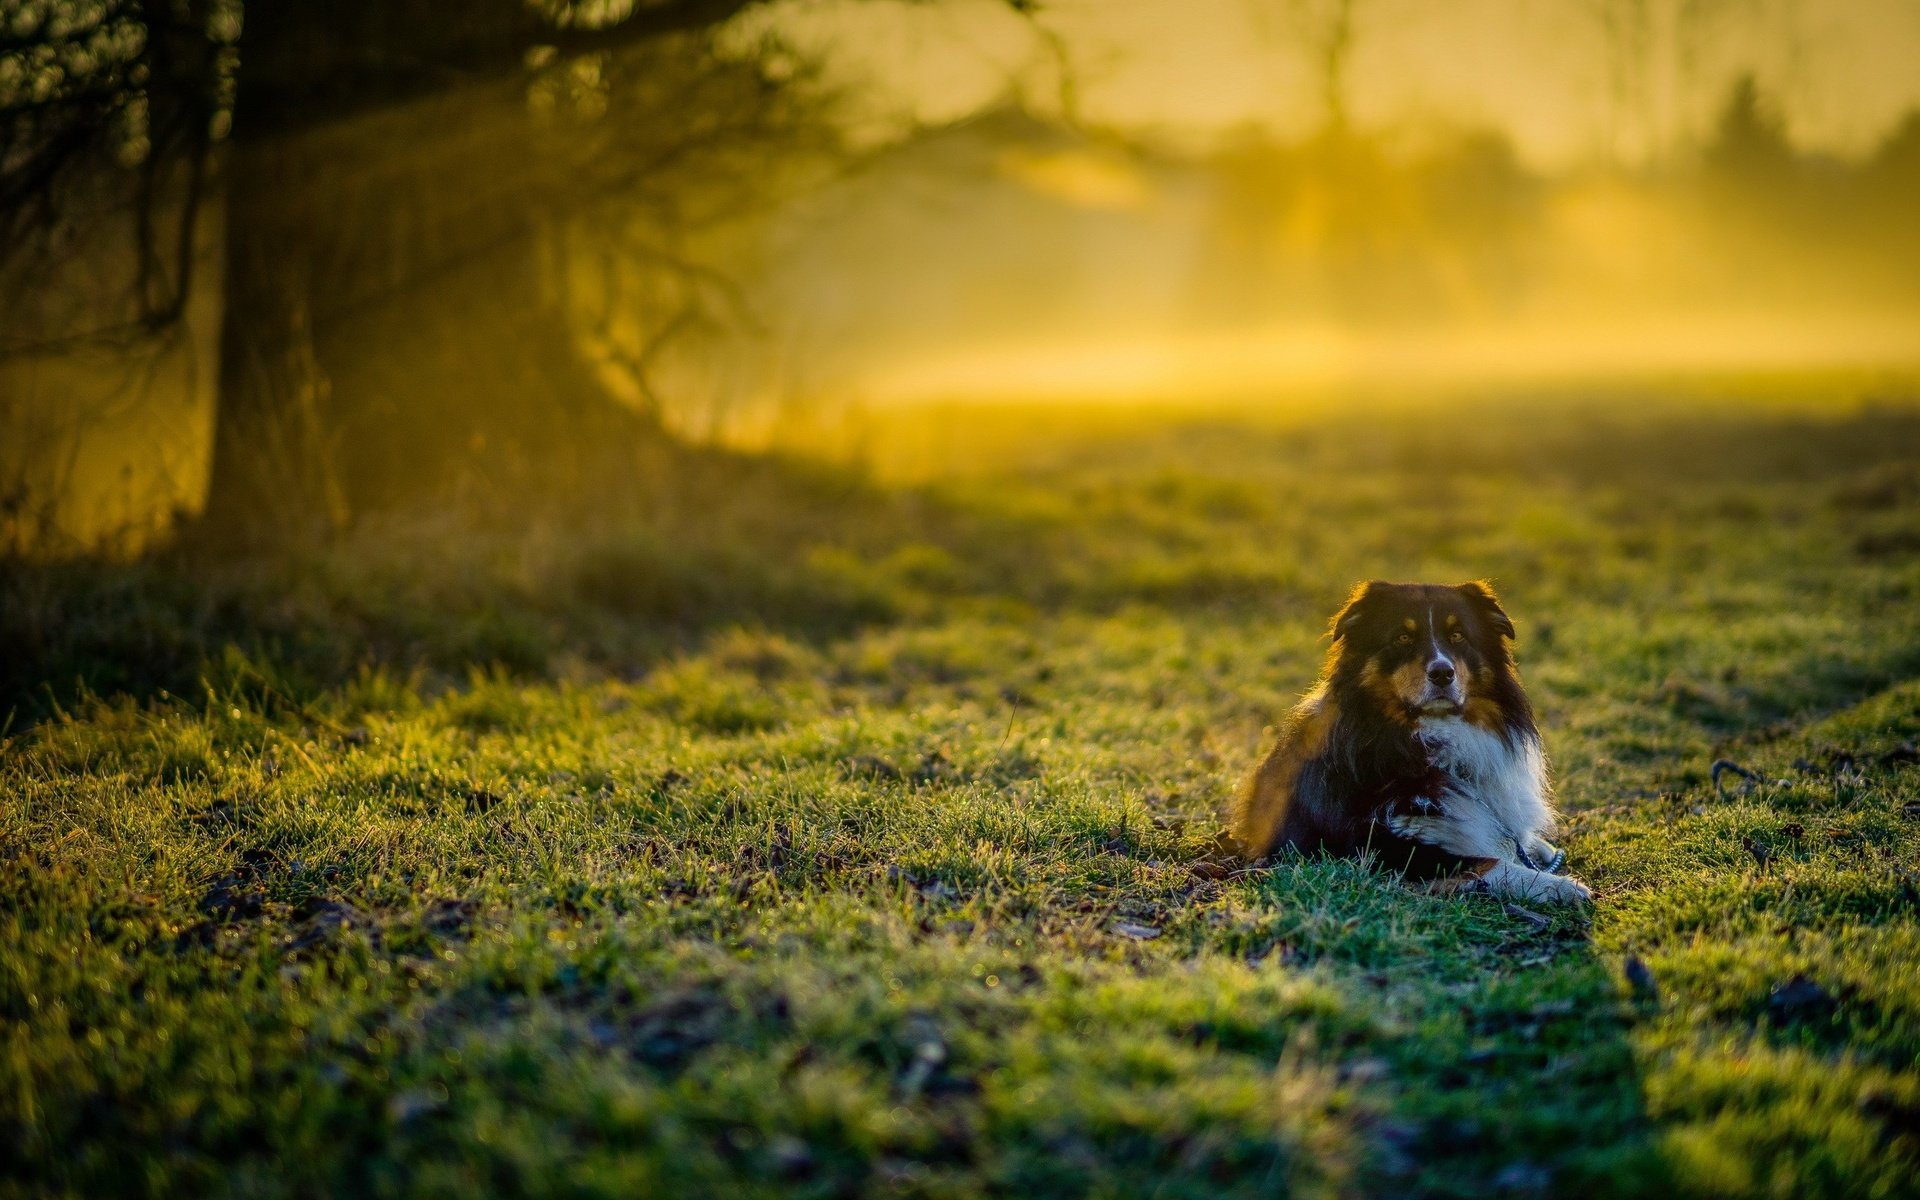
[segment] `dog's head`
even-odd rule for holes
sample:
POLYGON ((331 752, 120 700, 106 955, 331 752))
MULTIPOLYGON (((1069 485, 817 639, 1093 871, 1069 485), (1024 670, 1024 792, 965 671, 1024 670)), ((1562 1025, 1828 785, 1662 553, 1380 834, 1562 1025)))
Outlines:
MULTIPOLYGON (((1488 705, 1504 710, 1518 696, 1509 644, 1515 629, 1490 586, 1481 581, 1452 586, 1371 581, 1357 586, 1331 624, 1332 647, 1328 672, 1333 681, 1365 692, 1390 717, 1411 721, 1421 716, 1470 715, 1488 705)), ((1510 715, 1502 711, 1484 713, 1491 724, 1510 715)))

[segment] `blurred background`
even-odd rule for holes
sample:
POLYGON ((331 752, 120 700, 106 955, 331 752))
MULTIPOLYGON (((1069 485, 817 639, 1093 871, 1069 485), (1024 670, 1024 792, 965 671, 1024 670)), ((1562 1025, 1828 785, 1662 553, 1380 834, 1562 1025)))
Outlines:
POLYGON ((661 446, 871 456, 873 421, 972 404, 1243 404, 1264 409, 1471 387, 1519 388, 1734 372, 1906 368, 1920 355, 1920 7, 1909 0, 955 0, 583 0, 341 0, 0 0, 0 550, 10 557, 138 556, 174 535, 219 548, 322 540, 385 513, 527 508, 549 494, 591 500, 661 467, 661 446))

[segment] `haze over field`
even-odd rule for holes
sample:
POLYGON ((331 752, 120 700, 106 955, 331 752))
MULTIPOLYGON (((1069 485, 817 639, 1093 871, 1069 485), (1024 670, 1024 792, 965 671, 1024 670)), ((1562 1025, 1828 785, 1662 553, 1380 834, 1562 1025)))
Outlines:
MULTIPOLYGON (((317 417, 353 444, 427 406, 418 434, 508 447, 529 437, 511 414, 532 390, 593 390, 693 437, 848 448, 871 409, 932 401, 1243 402, 1266 406, 1331 395, 1756 369, 1891 369, 1894 387, 1920 357, 1920 72, 1920 9, 1890 0, 1415 4, 1400 0, 1062 2, 1025 12, 992 0, 923 4, 752 5, 716 34, 716 62, 766 77, 788 109, 731 151, 683 114, 729 112, 694 70, 606 57, 530 58, 520 76, 449 101, 400 90, 316 129, 249 126, 213 146, 207 171, 220 180, 236 147, 278 144, 281 163, 325 162, 280 183, 279 269, 312 280, 311 324, 270 344, 311 340, 317 417), (463 342, 488 323, 502 361, 483 367, 463 342), (679 149, 670 143, 650 104, 682 112, 679 149), (660 152, 667 169, 609 167, 660 152)), ((187 302, 155 337, 75 338, 149 304, 123 282, 154 244, 97 185, 63 207, 64 252, 8 255, 0 348, 0 470, 58 540, 139 533, 204 504, 219 434, 217 393, 253 369, 226 344, 229 204, 160 159, 144 210, 174 221, 192 205, 187 302)), ((22 58, 0 88, 31 88, 22 58)))
POLYGON ((1070 396, 1088 400, 1225 393, 1283 398, 1288 387, 1556 377, 1641 371, 1913 360, 1920 337, 1911 240, 1898 213, 1920 188, 1901 123, 1919 101, 1920 17, 1910 5, 1405 3, 1139 3, 1048 5, 1036 25, 992 4, 872 11, 859 4, 775 7, 760 18, 824 60, 830 78, 857 80, 856 126, 881 137, 915 130, 887 180, 842 202, 857 215, 804 242, 813 252, 778 306, 811 327, 842 320, 813 343, 818 358, 842 360, 839 388, 875 398, 1070 396), (1854 213, 1862 188, 1883 193, 1884 218, 1863 229, 1854 213), (1881 159, 1896 178, 1833 181, 1881 159))
POLYGON ((919 8, 839 2, 775 5, 752 18, 826 60, 835 78, 859 82, 859 111, 875 125, 949 122, 1014 93, 1043 112, 1072 114, 1094 125, 1154 131, 1198 141, 1251 124, 1294 138, 1315 132, 1327 117, 1331 84, 1346 120, 1362 128, 1485 126, 1505 134, 1528 165, 1542 169, 1580 168, 1608 158, 1638 161, 1681 154, 1707 139, 1729 87, 1749 72, 1768 82, 1795 143, 1822 154, 1863 155, 1919 101, 1920 11, 1901 0, 1638 0, 1634 3, 1467 0, 1442 5, 1396 0, 1079 0, 1043 5, 1037 25, 988 0, 919 8), (1332 80, 1327 64, 1345 30, 1332 80))

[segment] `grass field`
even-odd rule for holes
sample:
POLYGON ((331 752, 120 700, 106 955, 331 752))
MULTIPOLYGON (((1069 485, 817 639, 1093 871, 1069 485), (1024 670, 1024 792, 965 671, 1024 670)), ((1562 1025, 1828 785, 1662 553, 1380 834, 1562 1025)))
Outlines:
POLYGON ((16 567, 6 576, 0 795, 0 1193, 23 1195, 1316 1195, 1917 1196, 1920 1186, 1920 404, 1864 400, 1865 385, 1781 382, 1746 387, 1356 406, 1305 413, 979 412, 881 434, 871 472, 664 451, 594 515, 511 529, 379 528, 297 561, 16 567), (1241 871, 1218 855, 1221 810, 1269 725, 1313 679, 1326 617, 1356 578, 1496 579, 1557 772, 1571 869, 1597 890, 1590 914, 1419 895, 1352 864, 1300 861, 1241 871))

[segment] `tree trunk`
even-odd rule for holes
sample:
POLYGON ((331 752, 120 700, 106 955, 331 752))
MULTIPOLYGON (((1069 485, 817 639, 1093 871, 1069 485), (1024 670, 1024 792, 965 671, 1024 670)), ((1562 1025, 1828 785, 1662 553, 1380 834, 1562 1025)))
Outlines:
MULTIPOLYGON (((540 245, 551 202, 572 192, 572 180, 527 103, 523 53, 541 41, 565 49, 612 48, 722 21, 750 0, 667 0, 606 29, 551 29, 521 0, 492 0, 457 22, 437 6, 386 0, 345 0, 339 5, 250 5, 235 134, 224 164, 226 255, 214 455, 202 530, 215 540, 262 541, 325 535, 380 507, 508 494, 539 477, 569 476, 646 436, 655 424, 615 403, 581 355, 540 245)), ((686 114, 657 114, 670 129, 686 114)))
POLYGON ((227 257, 214 463, 203 525, 223 540, 307 538, 336 531, 367 512, 415 504, 490 502, 541 479, 569 476, 644 433, 648 423, 618 407, 582 359, 542 250, 538 207, 531 194, 539 157, 525 105, 514 91, 496 86, 426 99, 338 125, 236 144, 227 165, 227 257))
POLYGON ((231 147, 225 162, 225 263, 214 442, 203 528, 226 540, 253 542, 272 537, 311 537, 341 528, 352 515, 336 464, 337 443, 329 428, 330 381, 317 358, 314 341, 309 247, 286 227, 284 204, 286 154, 272 143, 242 140, 231 147))

